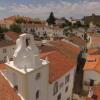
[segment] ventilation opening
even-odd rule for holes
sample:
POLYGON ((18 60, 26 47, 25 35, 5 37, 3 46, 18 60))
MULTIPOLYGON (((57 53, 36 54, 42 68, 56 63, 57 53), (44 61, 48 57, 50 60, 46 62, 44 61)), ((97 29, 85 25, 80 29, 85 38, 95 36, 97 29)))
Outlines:
POLYGON ((18 91, 18 86, 16 85, 15 84, 14 89, 17 93, 18 91))

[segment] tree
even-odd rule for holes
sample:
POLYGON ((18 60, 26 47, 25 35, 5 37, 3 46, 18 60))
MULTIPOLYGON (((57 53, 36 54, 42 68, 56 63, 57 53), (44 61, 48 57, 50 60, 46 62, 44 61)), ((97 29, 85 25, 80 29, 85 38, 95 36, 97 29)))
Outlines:
POLYGON ((81 22, 79 21, 78 21, 72 25, 74 26, 72 27, 78 28, 82 26, 81 22))
POLYGON ((73 24, 67 20, 66 21, 63 25, 62 23, 62 28, 65 27, 69 27, 73 24))
POLYGON ((84 40, 87 40, 87 36, 88 37, 86 33, 84 33, 84 40))
POLYGON ((64 35, 66 36, 70 35, 70 32, 65 32, 64 35))
POLYGON ((25 20, 22 18, 17 18, 15 22, 18 24, 25 23, 25 20))
POLYGON ((14 32, 20 33, 21 32, 21 28, 20 25, 16 24, 12 24, 10 27, 10 30, 14 32))
POLYGON ((83 27, 85 29, 86 33, 89 27, 89 25, 88 24, 84 24, 83 27))
POLYGON ((0 27, 0 39, 4 39, 5 38, 3 33, 8 31, 8 29, 3 27, 0 27))
POLYGON ((0 33, 0 40, 3 39, 5 39, 5 37, 3 33, 0 33))
POLYGON ((0 33, 3 33, 8 31, 8 29, 3 27, 0 27, 0 33))
POLYGON ((47 21, 49 25, 54 25, 55 24, 55 20, 56 20, 54 16, 54 14, 55 13, 51 12, 49 18, 48 17, 47 21))

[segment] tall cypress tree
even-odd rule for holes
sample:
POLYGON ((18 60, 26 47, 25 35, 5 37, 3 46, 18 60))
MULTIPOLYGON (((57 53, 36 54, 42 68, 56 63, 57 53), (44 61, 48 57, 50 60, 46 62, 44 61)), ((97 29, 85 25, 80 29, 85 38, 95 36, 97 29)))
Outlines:
POLYGON ((49 25, 54 25, 55 24, 55 20, 56 20, 54 16, 54 14, 55 13, 51 12, 49 18, 48 17, 47 21, 49 25))

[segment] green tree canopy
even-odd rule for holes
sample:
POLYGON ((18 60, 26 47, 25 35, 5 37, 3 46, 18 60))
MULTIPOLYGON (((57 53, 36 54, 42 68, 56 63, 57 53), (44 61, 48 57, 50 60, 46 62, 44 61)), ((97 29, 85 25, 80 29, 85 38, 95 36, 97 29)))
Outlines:
POLYGON ((77 22, 73 24, 74 29, 75 28, 78 28, 82 26, 81 22, 79 21, 77 21, 77 22))
POLYGON ((8 29, 3 27, 0 27, 0 33, 3 33, 8 31, 8 29))
POLYGON ((20 25, 16 24, 12 24, 10 27, 10 30, 14 32, 20 33, 21 32, 21 28, 20 25))
POLYGON ((25 23, 26 22, 23 18, 19 17, 21 18, 17 18, 15 22, 18 24, 25 23))

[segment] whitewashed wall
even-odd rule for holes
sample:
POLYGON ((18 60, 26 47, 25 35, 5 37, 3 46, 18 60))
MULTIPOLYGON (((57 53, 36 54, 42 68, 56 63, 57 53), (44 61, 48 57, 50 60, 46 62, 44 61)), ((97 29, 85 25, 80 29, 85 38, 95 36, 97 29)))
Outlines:
POLYGON ((49 85, 49 96, 48 100, 57 100, 57 96, 61 93, 61 100, 68 100, 66 99, 70 98, 70 100, 72 100, 72 93, 74 81, 75 71, 76 71, 76 67, 75 67, 72 69, 67 73, 57 80, 56 81, 49 85), (54 83, 57 81, 58 83, 58 91, 56 95, 53 95, 53 93, 54 83), (68 81, 66 85, 65 83, 65 77, 68 75, 70 75, 69 82, 68 81), (67 85, 68 86, 68 90, 66 93, 65 91, 67 85), (63 85, 60 89, 60 84, 64 84, 63 85))
POLYGON ((29 99, 27 100, 36 100, 36 91, 39 90, 39 99, 37 100, 48 100, 48 85, 49 71, 47 64, 46 66, 43 66, 40 68, 31 73, 28 74, 28 95, 29 99), (37 73, 40 73, 40 77, 37 81, 36 78, 37 73))
POLYGON ((88 85, 89 82, 90 84, 90 79, 94 80, 94 84, 96 84, 100 83, 100 73, 95 71, 90 70, 88 71, 84 71, 84 79, 83 83, 84 87, 84 90, 87 90, 89 85, 88 85), (87 83, 87 84, 86 84, 86 83, 87 83))
POLYGON ((0 62, 3 63, 6 61, 6 57, 8 56, 9 58, 13 58, 13 54, 15 50, 15 45, 10 45, 12 46, 7 46, 0 48, 0 62), (6 48, 6 52, 4 52, 5 50, 6 48))

